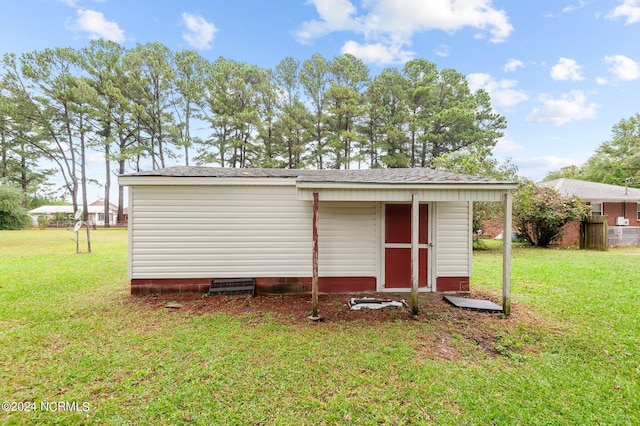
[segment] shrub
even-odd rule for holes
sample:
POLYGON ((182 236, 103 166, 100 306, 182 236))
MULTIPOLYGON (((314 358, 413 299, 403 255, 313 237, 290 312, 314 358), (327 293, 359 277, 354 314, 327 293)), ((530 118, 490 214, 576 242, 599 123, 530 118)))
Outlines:
POLYGON ((520 184, 514 196, 513 217, 514 225, 524 239, 533 246, 540 247, 547 247, 560 238, 563 226, 571 221, 583 219, 589 211, 589 207, 580 199, 573 197, 563 197, 555 188, 539 186, 532 182, 528 181, 520 184))
POLYGON ((15 230, 25 228, 31 226, 33 222, 26 210, 21 204, 22 196, 20 189, 8 183, 0 181, 0 230, 15 230))
POLYGON ((42 217, 38 220, 38 224, 40 228, 44 230, 45 229, 49 227, 50 223, 50 222, 47 217, 42 217))

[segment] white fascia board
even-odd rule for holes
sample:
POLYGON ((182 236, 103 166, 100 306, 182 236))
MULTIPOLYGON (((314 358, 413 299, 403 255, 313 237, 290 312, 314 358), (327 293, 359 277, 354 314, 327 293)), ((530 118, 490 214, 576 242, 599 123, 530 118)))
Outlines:
POLYGON ((593 203, 601 203, 605 202, 612 203, 610 202, 621 203, 625 202, 630 203, 640 203, 640 198, 636 198, 620 197, 617 198, 613 197, 611 198, 586 198, 582 199, 583 201, 593 203))
POLYGON ((127 186, 295 186, 295 179, 289 178, 232 178, 210 177, 184 177, 162 176, 119 176, 118 181, 120 185, 127 186))
POLYGON ((357 189, 376 190, 381 189, 390 190, 419 190, 428 189, 447 190, 452 189, 459 190, 463 189, 482 190, 493 190, 500 191, 515 190, 518 184, 512 183, 459 183, 393 183, 387 184, 365 183, 331 182, 318 182, 304 181, 296 183, 297 189, 357 189))

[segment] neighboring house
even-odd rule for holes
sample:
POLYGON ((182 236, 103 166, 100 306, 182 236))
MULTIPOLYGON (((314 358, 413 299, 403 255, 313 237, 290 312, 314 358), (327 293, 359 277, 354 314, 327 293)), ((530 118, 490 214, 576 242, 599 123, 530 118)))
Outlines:
MULTIPOLYGON (((61 222, 67 223, 74 221, 74 210, 72 205, 45 205, 29 211, 28 213, 32 218, 36 226, 42 218, 47 218, 53 226, 57 216, 62 216, 61 222)), ((105 226, 105 217, 104 200, 100 199, 88 205, 88 222, 90 225, 105 226)), ((110 204, 109 209, 110 223, 113 224, 116 222, 117 214, 117 206, 110 204)))
MULTIPOLYGON (((587 202, 591 207, 591 216, 608 216, 609 239, 613 246, 622 234, 637 235, 640 230, 640 189, 571 179, 562 178, 548 181, 539 182, 538 185, 553 187, 564 196, 575 196, 587 202)), ((570 224, 566 227, 563 239, 563 244, 579 244, 579 224, 570 224)))
MULTIPOLYGON (((511 191, 517 186, 513 183, 426 169, 321 170, 263 169, 235 169, 182 166, 119 176, 119 183, 129 187, 129 276, 132 294, 180 291, 206 291, 213 279, 254 277, 258 292, 308 292, 313 280, 317 280, 320 292, 410 291, 412 283, 418 283, 420 291, 468 291, 472 265, 472 202, 477 201, 504 202, 506 212, 511 210, 511 191)), ((505 265, 510 265, 510 250, 505 250, 505 265)), ((505 225, 510 223, 510 216, 505 216, 505 225)))
MULTIPOLYGON (((118 206, 110 202, 109 207, 110 212, 115 212, 115 216, 111 218, 110 222, 109 222, 111 226, 118 225, 122 226, 122 225, 126 226, 128 218, 128 208, 126 207, 123 208, 123 217, 121 222, 117 222, 117 216, 118 206)), ((104 199, 100 198, 100 199, 91 204, 91 206, 101 206, 104 210, 104 199)))

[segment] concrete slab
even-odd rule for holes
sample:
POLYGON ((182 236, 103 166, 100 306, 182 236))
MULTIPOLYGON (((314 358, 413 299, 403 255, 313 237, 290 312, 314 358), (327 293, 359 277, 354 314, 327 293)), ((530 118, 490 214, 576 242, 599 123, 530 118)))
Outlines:
POLYGON ((479 311, 492 312, 502 312, 502 307, 488 300, 484 300, 468 298, 451 296, 445 295, 443 299, 455 306, 461 308, 470 309, 479 311))

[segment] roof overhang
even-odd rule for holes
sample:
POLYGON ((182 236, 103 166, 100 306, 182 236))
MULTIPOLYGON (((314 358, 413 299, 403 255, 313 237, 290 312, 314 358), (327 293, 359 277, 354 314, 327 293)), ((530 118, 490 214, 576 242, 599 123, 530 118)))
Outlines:
POLYGON ((119 177, 119 184, 127 186, 295 186, 297 200, 309 201, 313 199, 313 193, 318 192, 321 201, 391 201, 402 202, 411 201, 411 194, 416 194, 421 201, 501 201, 505 193, 515 189, 517 185, 513 183, 462 182, 458 183, 451 182, 409 183, 362 183, 296 179, 291 177, 285 178, 270 177, 266 178, 250 177, 193 177, 124 175, 119 177))
POLYGON ((320 201, 381 201, 408 202, 412 200, 412 195, 416 195, 420 201, 501 201, 506 193, 516 188, 516 184, 478 184, 466 183, 456 184, 452 183, 388 184, 362 184, 327 182, 297 182, 297 199, 302 200, 312 200, 314 191, 318 193, 320 201))
POLYGON ((118 179, 119 184, 125 186, 293 186, 297 183, 294 178, 280 178, 232 177, 198 177, 152 176, 128 175, 121 175, 118 179))
POLYGON ((620 203, 640 203, 640 197, 630 197, 626 196, 624 197, 619 197, 589 198, 582 198, 583 201, 591 203, 611 202, 620 203))
MULTIPOLYGON (((34 215, 50 214, 52 215, 58 213, 67 214, 71 214, 75 213, 72 205, 56 205, 52 206, 42 206, 28 211, 29 214, 34 215)), ((88 206, 88 212, 91 214, 104 212, 104 206, 88 206)), ((109 210, 114 215, 117 211, 110 207, 109 210)))

